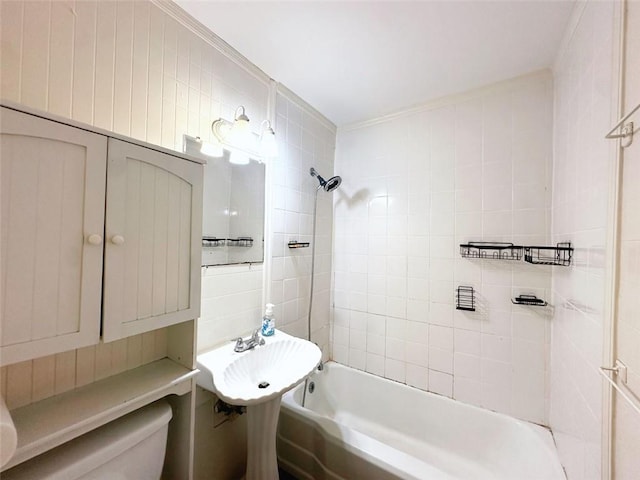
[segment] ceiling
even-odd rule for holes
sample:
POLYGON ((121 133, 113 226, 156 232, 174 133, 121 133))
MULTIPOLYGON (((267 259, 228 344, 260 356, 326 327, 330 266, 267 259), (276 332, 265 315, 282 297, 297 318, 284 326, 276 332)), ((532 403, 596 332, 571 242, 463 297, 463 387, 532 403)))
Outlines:
POLYGON ((573 0, 549 1, 304 1, 220 1, 176 0, 179 5, 274 79, 282 83, 339 126, 372 118, 436 98, 552 66, 574 4, 573 0))

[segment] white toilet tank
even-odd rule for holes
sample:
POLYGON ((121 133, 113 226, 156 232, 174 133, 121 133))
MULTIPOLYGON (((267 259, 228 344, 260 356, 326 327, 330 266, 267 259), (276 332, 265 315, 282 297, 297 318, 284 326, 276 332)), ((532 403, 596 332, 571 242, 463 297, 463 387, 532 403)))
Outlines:
POLYGON ((159 480, 163 466, 167 440, 168 424, 172 416, 171 408, 165 400, 161 400, 129 414, 2 473, 2 480, 159 480))

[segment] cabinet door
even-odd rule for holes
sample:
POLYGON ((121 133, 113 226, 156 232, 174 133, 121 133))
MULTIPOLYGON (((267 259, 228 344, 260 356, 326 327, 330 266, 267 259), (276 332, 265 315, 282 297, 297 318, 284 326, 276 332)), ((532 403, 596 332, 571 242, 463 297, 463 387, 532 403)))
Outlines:
POLYGON ((105 265, 103 311, 103 338, 106 342, 188 320, 198 318, 200 309, 200 272, 202 205, 202 165, 150 149, 109 138, 105 240, 105 265))
POLYGON ((1 228, 0 323, 0 362, 8 364, 98 343, 99 339, 103 251, 104 207, 107 143, 107 137, 2 107, 0 125, 1 228))

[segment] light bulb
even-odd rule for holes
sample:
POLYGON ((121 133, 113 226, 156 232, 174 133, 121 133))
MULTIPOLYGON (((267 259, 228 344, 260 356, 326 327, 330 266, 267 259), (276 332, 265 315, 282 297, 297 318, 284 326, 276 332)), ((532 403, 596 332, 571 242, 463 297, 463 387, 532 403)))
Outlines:
POLYGON ((220 157, 224 156, 223 146, 218 142, 214 143, 206 142, 203 141, 201 145, 200 152, 205 155, 212 157, 220 157))
POLYGON ((244 107, 240 106, 236 111, 234 121, 231 127, 227 138, 230 144, 231 144, 244 149, 251 149, 253 141, 253 136, 249 127, 249 119, 245 113, 244 107))
POLYGON ((276 157, 278 154, 278 147, 275 136, 275 132, 271 127, 270 121, 266 120, 261 124, 265 126, 264 127, 261 134, 260 141, 260 150, 261 154, 265 157, 276 157))
POLYGON ((247 156, 244 152, 238 151, 237 150, 232 152, 229 158, 229 162, 233 164, 240 165, 246 165, 250 163, 250 159, 248 155, 247 156))

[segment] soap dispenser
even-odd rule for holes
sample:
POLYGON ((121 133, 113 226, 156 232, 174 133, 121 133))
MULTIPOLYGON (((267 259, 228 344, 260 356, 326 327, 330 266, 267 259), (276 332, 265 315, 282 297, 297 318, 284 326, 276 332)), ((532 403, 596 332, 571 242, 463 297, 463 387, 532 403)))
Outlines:
POLYGON ((274 304, 268 303, 265 310, 265 314, 262 320, 262 326, 261 330, 262 336, 270 336, 274 335, 275 331, 275 321, 273 317, 273 310, 274 304))

